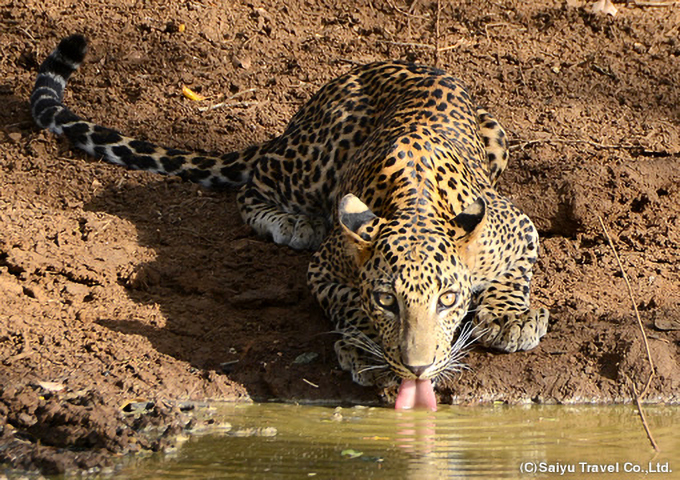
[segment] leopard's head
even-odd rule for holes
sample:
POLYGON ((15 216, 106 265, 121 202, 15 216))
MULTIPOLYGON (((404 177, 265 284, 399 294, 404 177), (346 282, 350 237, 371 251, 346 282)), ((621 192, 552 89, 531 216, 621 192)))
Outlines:
MULTIPOLYGON (((355 286, 361 290, 361 306, 369 320, 369 332, 355 332, 360 336, 364 334, 376 344, 372 346, 375 368, 379 368, 380 360, 393 373, 392 378, 437 380, 458 369, 463 348, 470 342, 469 333, 461 333, 461 323, 468 312, 472 295, 472 289, 468 258, 471 245, 483 229, 486 210, 484 201, 480 198, 455 217, 447 220, 417 209, 403 209, 388 218, 381 218, 371 211, 360 199, 351 194, 344 197, 339 205, 339 221, 344 231, 347 248, 356 263, 358 280, 355 286)), ((364 338, 355 345, 366 344, 368 339, 364 338)))

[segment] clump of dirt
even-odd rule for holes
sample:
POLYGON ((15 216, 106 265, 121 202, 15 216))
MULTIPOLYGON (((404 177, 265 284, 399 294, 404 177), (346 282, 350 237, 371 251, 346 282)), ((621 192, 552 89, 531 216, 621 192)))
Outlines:
POLYGON ((602 217, 630 278, 657 371, 646 401, 677 402, 680 383, 678 316, 680 309, 680 191, 680 79, 677 6, 646 8, 620 5, 617 17, 594 15, 580 2, 465 1, 454 4, 431 2, 305 2, 300 0, 147 4, 123 0, 93 7, 71 0, 8 0, 3 7, 0 137, 0 462, 11 467, 52 472, 106 467, 113 453, 164 448, 164 440, 187 427, 188 418, 177 406, 178 401, 277 399, 287 401, 380 402, 384 392, 357 386, 337 366, 330 327, 306 289, 305 272, 310 256, 262 241, 240 222, 232 192, 210 192, 176 179, 123 170, 85 157, 60 139, 34 128, 27 103, 38 64, 65 35, 81 31, 92 41, 89 57, 69 85, 65 101, 80 115, 138 137, 181 148, 224 152, 265 140, 282 131, 288 119, 321 85, 358 63, 393 58, 438 65, 463 80, 480 103, 487 106, 507 128, 512 146, 510 166, 499 189, 532 217, 542 235, 542 249, 534 280, 534 303, 551 309, 550 330, 540 346, 531 352, 503 355, 479 349, 469 353, 469 369, 439 391, 443 402, 630 402, 633 382, 640 388, 651 372, 625 283, 599 222, 602 217), (181 96, 182 84, 209 98, 199 105, 181 96), (154 407, 129 415, 120 408, 139 403, 154 407), (156 435, 146 436, 146 421, 158 426, 156 435))
POLYGON ((16 387, 10 384, 0 387, 0 414, 7 420, 0 432, 0 440, 4 446, 0 449, 0 462, 16 468, 31 471, 38 470, 45 474, 58 474, 75 470, 98 471, 112 466, 114 454, 134 453, 144 451, 158 451, 175 447, 178 434, 193 429, 196 421, 181 412, 179 407, 145 401, 142 408, 135 409, 139 403, 131 402, 118 408, 96 390, 60 394, 52 391, 56 386, 44 383, 43 386, 34 384, 16 387))

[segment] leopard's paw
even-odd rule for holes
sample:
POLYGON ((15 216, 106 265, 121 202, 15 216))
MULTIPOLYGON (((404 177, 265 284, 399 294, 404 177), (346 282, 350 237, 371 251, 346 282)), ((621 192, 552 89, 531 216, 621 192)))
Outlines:
POLYGON ((547 332, 549 313, 546 308, 532 309, 520 314, 494 314, 491 310, 482 308, 478 313, 475 322, 482 333, 478 340, 484 346, 509 353, 533 349, 538 345, 541 339, 547 332))
POLYGON ((322 219, 301 214, 282 214, 280 219, 272 225, 269 233, 276 244, 287 245, 294 249, 299 250, 309 249, 314 250, 319 247, 326 233, 326 227, 325 223, 322 219))

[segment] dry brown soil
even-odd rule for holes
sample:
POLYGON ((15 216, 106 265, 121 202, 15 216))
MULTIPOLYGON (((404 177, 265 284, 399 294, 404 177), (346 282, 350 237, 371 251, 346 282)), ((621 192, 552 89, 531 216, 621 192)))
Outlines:
POLYGON ((441 390, 441 402, 630 402, 633 383, 640 389, 651 373, 628 291, 598 219, 602 217, 628 274, 657 372, 645 400, 670 403, 680 400, 679 332, 680 308, 680 75, 679 6, 637 7, 620 4, 616 18, 594 15, 580 2, 503 0, 446 2, 407 0, 234 0, 150 1, 0 0, 0 464, 48 473, 109 465, 113 453, 164 448, 188 420, 185 401, 266 399, 377 403, 384 393, 354 385, 336 363, 330 326, 306 289, 305 274, 309 256, 258 239, 240 220, 232 193, 209 192, 186 182, 108 165, 72 150, 66 142, 33 127, 27 102, 38 64, 66 34, 82 32, 92 41, 89 57, 69 86, 65 101, 80 115, 139 137, 176 147, 225 152, 280 134, 291 115, 324 83, 359 63, 394 58, 438 65, 466 82, 474 96, 503 122, 512 140, 511 164, 499 189, 532 217, 542 235, 542 253, 535 274, 534 303, 551 309, 550 330, 540 346, 531 352, 505 355, 478 349, 468 355, 469 370, 441 390), (182 84, 209 98, 200 104, 181 96, 182 84), (224 102, 223 106, 202 112, 199 108, 224 102), (149 425, 165 435, 149 435, 149 425))

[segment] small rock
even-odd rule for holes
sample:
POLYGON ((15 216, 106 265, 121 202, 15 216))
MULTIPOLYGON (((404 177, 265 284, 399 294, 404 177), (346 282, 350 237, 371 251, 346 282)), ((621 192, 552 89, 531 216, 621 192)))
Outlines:
POLYGON ((680 330, 680 320, 674 318, 662 317, 660 318, 655 318, 654 323, 655 328, 662 331, 669 331, 680 330))
POLYGON ((318 358, 319 354, 315 352, 307 352, 297 356, 293 362, 293 364, 307 364, 311 363, 318 358))
POLYGON ((43 389, 49 392, 58 392, 64 390, 65 386, 64 384, 56 382, 42 381, 37 382, 38 387, 39 386, 43 389))
POLYGON ((32 298, 41 302, 46 302, 46 295, 44 291, 41 287, 34 285, 29 286, 23 286, 23 292, 27 297, 32 298))
POLYGON ((251 60, 247 57, 239 56, 236 55, 232 56, 232 63, 235 68, 241 68, 245 70, 247 70, 251 68, 252 64, 251 60))
POLYGON ((22 286, 16 281, 12 278, 6 278, 0 277, 0 292, 4 292, 15 295, 20 295, 24 294, 24 290, 22 286))
POLYGON ((17 422, 19 427, 24 428, 30 427, 36 424, 37 420, 35 416, 24 412, 20 412, 17 416, 15 421, 17 422))
POLYGON ((148 401, 133 401, 124 405, 121 410, 127 414, 147 413, 151 411, 155 408, 154 402, 148 401))
POLYGON ((610 0, 599 0, 593 4, 592 9, 592 13, 598 13, 613 16, 617 14, 618 10, 613 4, 610 0))
POLYGON ((240 437, 272 437, 276 436, 278 432, 275 427, 246 427, 230 432, 230 435, 240 437))
POLYGON ((77 297, 83 297, 87 296, 90 292, 90 287, 78 283, 68 282, 65 286, 63 291, 68 294, 77 297))
POLYGON ((149 62, 149 57, 142 52, 138 50, 132 49, 134 50, 129 51, 127 57, 128 62, 134 65, 140 65, 149 62))
POLYGON ((646 53, 647 49, 642 43, 636 42, 633 45, 633 49, 638 53, 642 54, 646 53))

